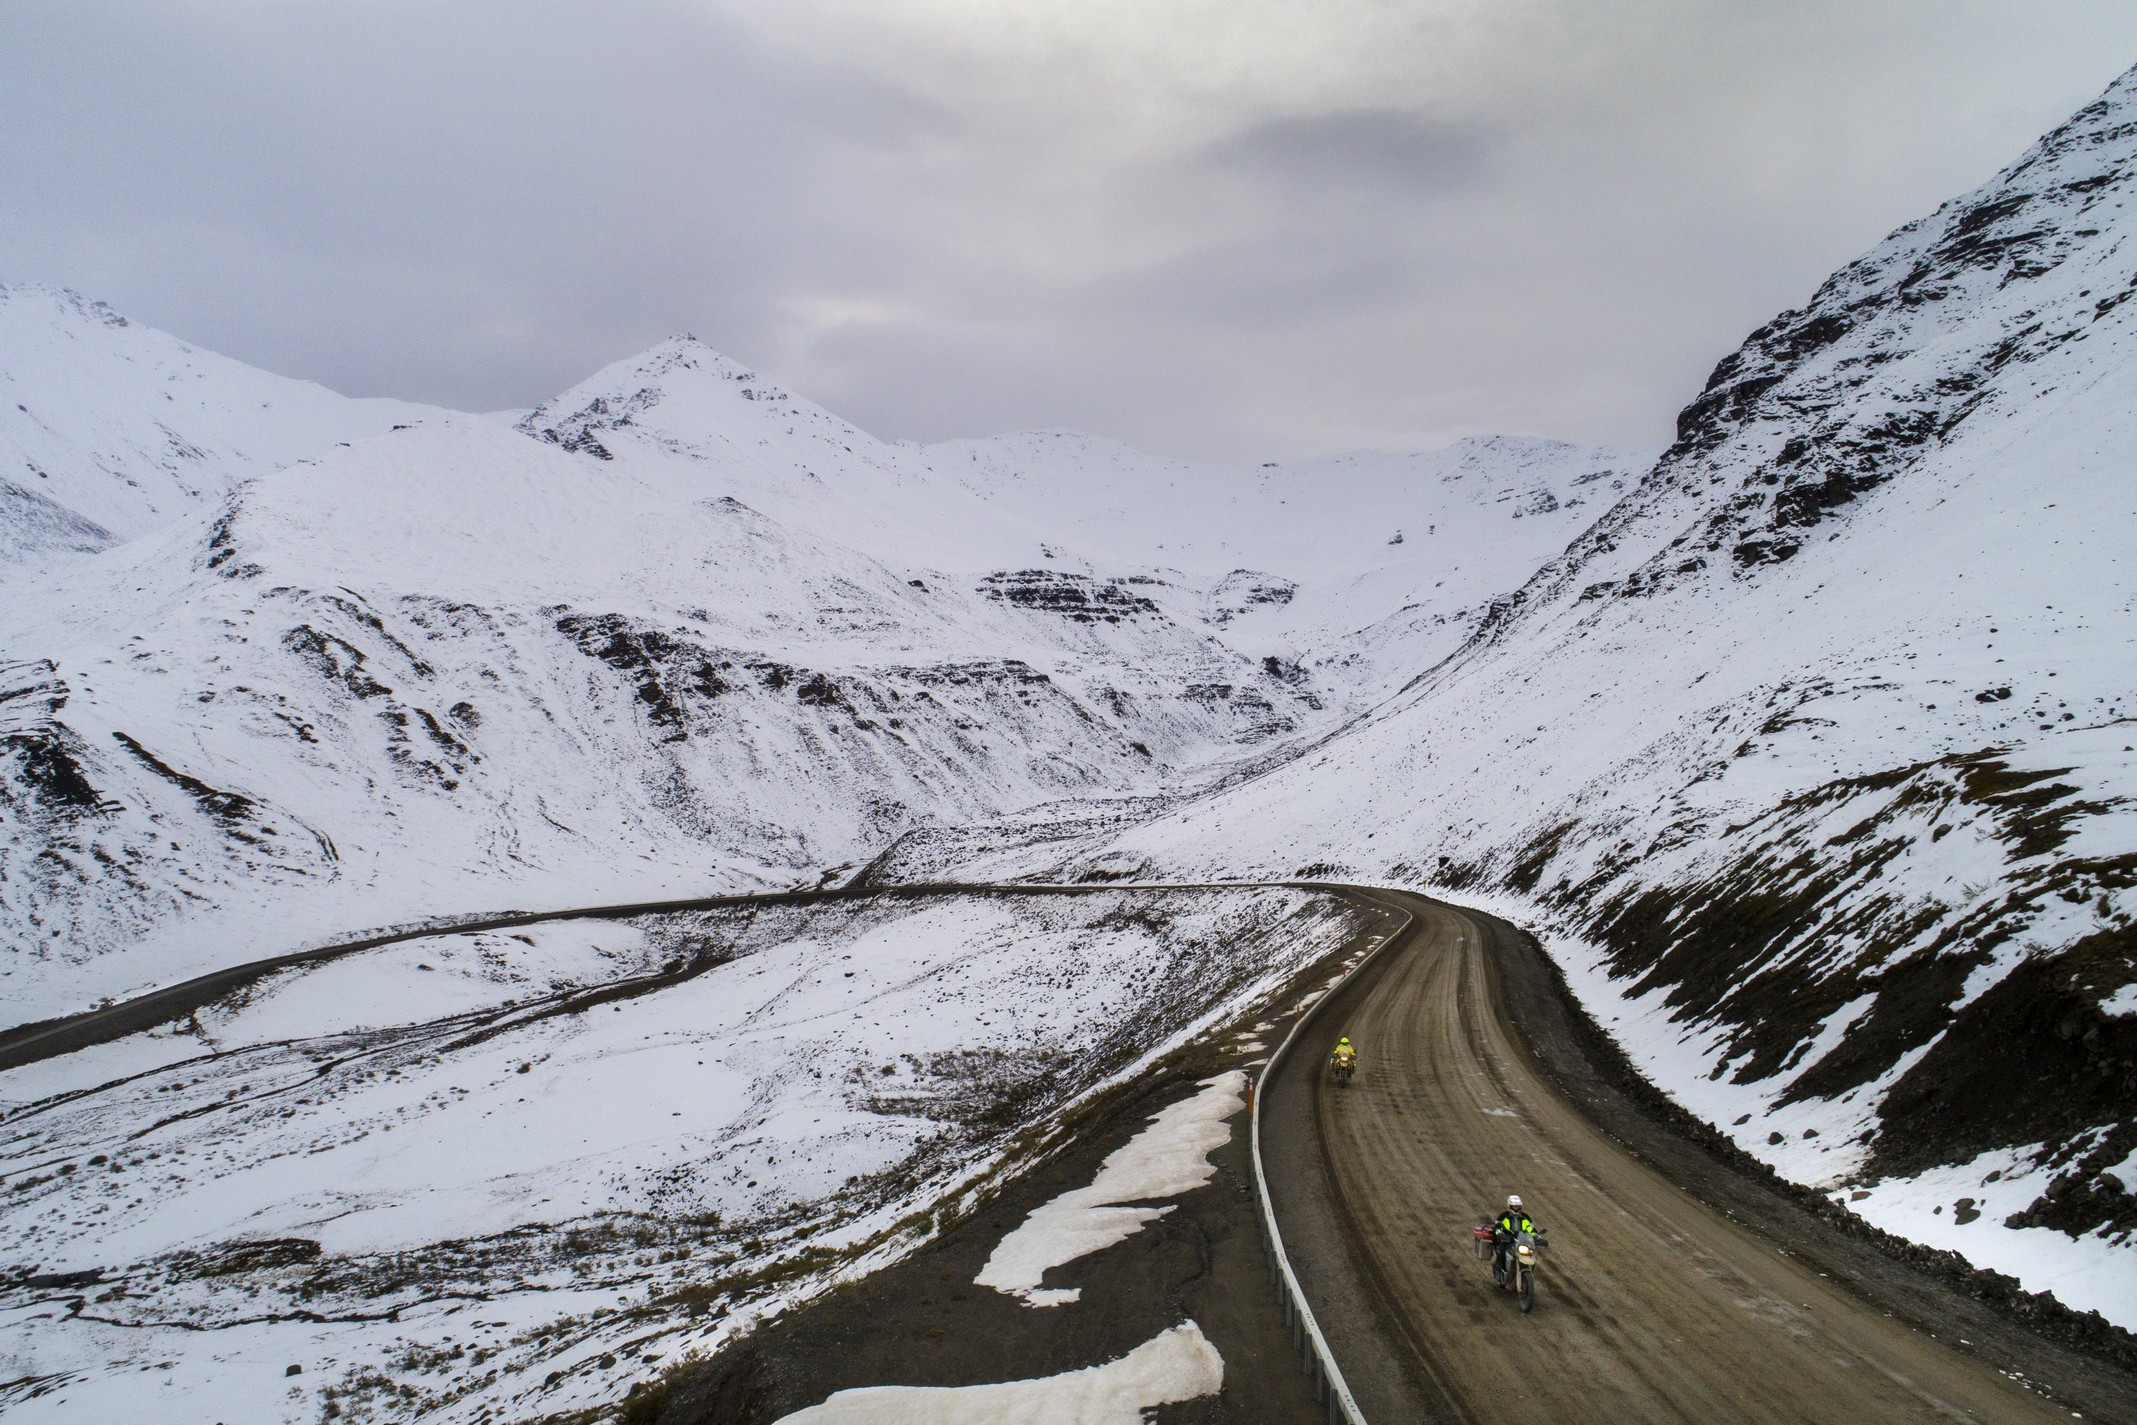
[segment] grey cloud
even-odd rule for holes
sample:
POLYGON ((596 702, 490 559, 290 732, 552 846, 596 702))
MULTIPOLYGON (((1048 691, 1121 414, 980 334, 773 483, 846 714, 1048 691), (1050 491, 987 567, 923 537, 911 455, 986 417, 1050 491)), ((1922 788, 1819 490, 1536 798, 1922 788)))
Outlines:
POLYGON ((1141 178, 1147 204, 1205 205, 1224 220, 1206 225, 1193 248, 1117 275, 1094 290, 1091 299, 1146 313, 1241 327, 1287 328, 1407 302, 1458 278, 1462 260, 1445 239, 1468 219, 1457 201, 1484 185, 1496 136, 1482 124, 1459 124, 1388 110, 1354 110, 1262 121, 1141 178))
MULTIPOLYGON (((1991 173, 2137 57, 2137 10, 2101 0, 2022 8, 1981 0, 1807 0, 1785 11, 1722 0, 1652 0, 1620 29, 1570 0, 1537 0, 1464 18, 1463 85, 1334 78, 1311 95, 1141 104, 1114 81, 1078 88, 1072 63, 1035 85, 962 54, 933 68, 791 27, 774 35, 714 1, 332 0, 274 6, 239 0, 17 0, 0 9, 0 278, 69 284, 206 347, 341 389, 477 407, 532 405, 610 361, 688 329, 883 435, 927 438, 1028 426, 1078 426, 1189 457, 1276 458, 1362 445, 1419 447, 1485 428, 1599 439, 1658 439, 1720 353, 1889 229, 1991 173)), ((1348 23, 1339 6, 1313 10, 1313 23, 1348 23)))
POLYGON ((247 23, 202 27, 197 12, 156 5, 46 8, 35 42, 6 46, 4 247, 8 276, 71 281, 207 346, 356 392, 398 392, 469 405, 522 404, 686 325, 762 343, 781 289, 797 272, 870 261, 821 218, 851 154, 881 155, 939 132, 942 119, 920 97, 767 50, 717 16, 616 10, 594 25, 583 5, 244 7, 247 23))
POLYGON ((1206 160, 1220 169, 1247 173, 1282 185, 1316 188, 1366 187, 1427 196, 1476 179, 1484 169, 1500 136, 1483 124, 1448 121, 1400 111, 1361 109, 1322 114, 1283 117, 1259 123, 1210 147, 1206 160))
POLYGON ((1309 222, 1275 224, 1273 229, 1221 242, 1117 278, 1090 295, 1119 313, 1240 326, 1259 324, 1285 326, 1332 319, 1413 297, 1433 276, 1412 242, 1358 229, 1347 211, 1338 213, 1316 203, 1309 222))

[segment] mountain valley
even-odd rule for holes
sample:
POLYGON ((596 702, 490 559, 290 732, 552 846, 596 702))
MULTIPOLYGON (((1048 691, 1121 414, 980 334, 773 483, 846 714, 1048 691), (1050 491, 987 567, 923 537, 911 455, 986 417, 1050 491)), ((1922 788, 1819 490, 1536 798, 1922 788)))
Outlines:
POLYGON ((3 1068, 8 1409, 125 1402, 144 1369, 196 1404, 237 1371, 252 1420, 295 1409, 283 1357, 334 1355, 335 1419, 394 1418, 403 1384, 439 1420, 599 1408, 620 1398, 613 1358, 717 1345, 851 1272, 897 1259, 1109 1091, 1334 966, 1371 919, 1303 882, 1420 890, 1530 927, 1583 1007, 1654 1086, 1751 1157, 1873 1227, 2002 1275, 2004 1294, 2137 1330, 2137 602, 2128 535, 2137 515, 2137 70, 1987 183, 1895 233, 1722 359, 1662 450, 1477 435, 1440 450, 1228 468, 1057 430, 921 444, 881 441, 689 336, 616 363, 530 411, 471 413, 340 396, 201 352, 65 291, 0 287, 0 706, 0 1041, 206 973, 394 931, 414 937, 266 976, 166 1026, 3 1068), (916 898, 633 914, 478 931, 469 917, 844 887, 916 898), (189 1314, 217 1321, 213 1351, 171 1346, 189 1314), (920 893, 958 884, 1026 892, 940 905, 920 893), (691 1295, 691 1260, 719 1260, 725 1286, 691 1295))

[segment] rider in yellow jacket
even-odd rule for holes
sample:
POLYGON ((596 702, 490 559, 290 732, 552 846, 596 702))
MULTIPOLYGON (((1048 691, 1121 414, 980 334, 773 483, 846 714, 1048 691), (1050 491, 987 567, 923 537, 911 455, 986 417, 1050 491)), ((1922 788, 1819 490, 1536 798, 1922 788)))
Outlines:
POLYGON ((1518 1234, 1535 1231, 1534 1224, 1523 1208, 1521 1199, 1517 1193, 1508 1196, 1506 1207, 1493 1225, 1496 1251, 1495 1271, 1510 1250, 1518 1234))

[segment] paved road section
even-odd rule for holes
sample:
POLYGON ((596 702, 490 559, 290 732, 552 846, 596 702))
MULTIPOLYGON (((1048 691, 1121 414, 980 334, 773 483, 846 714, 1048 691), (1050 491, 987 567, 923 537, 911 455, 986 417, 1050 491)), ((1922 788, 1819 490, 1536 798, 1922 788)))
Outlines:
POLYGON ((1860 1422, 1953 1420, 2068 1422, 2072 1409, 2051 1404, 1851 1293, 1773 1243, 1699 1201, 1619 1144, 1561 1094, 1508 1023, 1498 959, 1517 932, 1495 920, 1413 897, 1389 897, 1418 916, 1410 933, 1343 990, 1297 1045, 1297 1066, 1269 1088, 1263 1111, 1278 1218, 1310 1299, 1371 1422, 1747 1421, 1860 1422), (1470 1229, 1516 1190, 1552 1238, 1533 1314, 1525 1317, 1471 1253, 1470 1229), (1340 1033, 1359 1044, 1362 1066, 1352 1087, 1338 1089, 1320 1068, 1340 1033))

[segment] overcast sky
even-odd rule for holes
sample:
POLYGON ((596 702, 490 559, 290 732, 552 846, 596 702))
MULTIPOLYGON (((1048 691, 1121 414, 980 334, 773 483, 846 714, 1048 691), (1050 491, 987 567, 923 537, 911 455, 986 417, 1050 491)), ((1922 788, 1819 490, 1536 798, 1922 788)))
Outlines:
POLYGON ((2137 6, 2126 0, 1383 0, 418 0, 9 0, 0 10, 0 280, 66 284, 207 348, 341 389, 483 409, 529 405, 670 334, 689 331, 883 436, 927 439, 1032 427, 1082 428, 1179 456, 1242 460, 1431 446, 1487 429, 1591 440, 1660 441, 1720 355, 1889 230, 1987 178, 2137 60, 2137 6))

